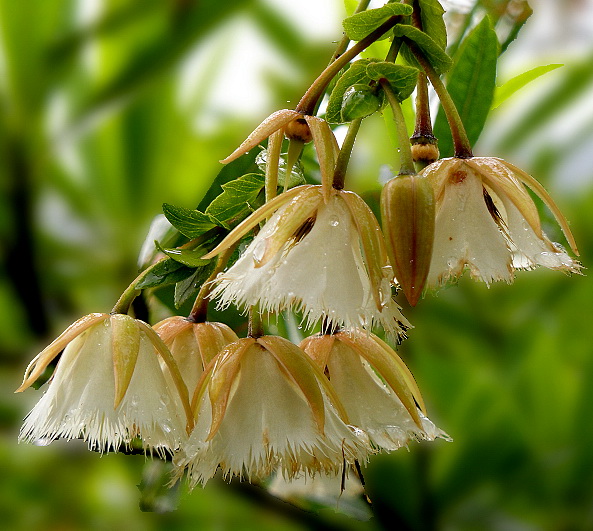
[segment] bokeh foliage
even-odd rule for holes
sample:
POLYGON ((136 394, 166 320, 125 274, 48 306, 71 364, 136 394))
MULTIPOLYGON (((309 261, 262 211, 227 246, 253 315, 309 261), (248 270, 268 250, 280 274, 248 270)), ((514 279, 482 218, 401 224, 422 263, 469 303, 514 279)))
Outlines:
MULTIPOLYGON (((223 62, 214 52, 188 103, 180 104, 181 64, 231 19, 242 16, 297 73, 297 82, 269 69, 269 111, 295 103, 332 54, 332 42, 308 41, 298 24, 265 0, 192 1, 106 0, 99 18, 88 23, 81 14, 87 1, 42 0, 0 0, 0 254, 1 427, 0 460, 3 478, 0 496, 2 523, 12 529, 299 529, 321 527, 341 529, 590 529, 593 525, 593 393, 590 382, 593 378, 593 285, 588 275, 571 278, 548 271, 520 273, 514 285, 488 288, 466 280, 403 311, 416 327, 399 350, 420 382, 432 418, 455 439, 374 458, 366 470, 368 493, 374 504, 375 518, 363 522, 334 512, 335 505, 302 503, 316 511, 308 514, 278 501, 258 488, 211 482, 206 489, 162 491, 163 468, 140 457, 91 455, 82 445, 55 443, 45 449, 15 444, 20 421, 38 395, 12 396, 26 362, 70 321, 90 311, 107 311, 137 272, 137 258, 146 230, 163 203, 195 208, 221 168, 217 161, 229 153, 257 122, 253 117, 221 112, 211 127, 196 125, 196 118, 206 111, 215 73, 223 62)), ((526 86, 518 112, 511 98, 490 114, 477 154, 504 157, 521 164, 549 188, 571 221, 585 267, 592 262, 593 170, 573 162, 593 144, 592 121, 558 132, 559 120, 593 90, 592 51, 580 59, 564 58, 565 66, 549 74, 551 82, 526 86)), ((396 165, 397 155, 384 120, 376 116, 363 123, 352 166, 352 183, 371 203, 377 199, 382 164, 396 165)), ((492 18, 477 30, 502 19, 510 1, 478 1, 472 25, 488 12, 492 18)), ((513 53, 512 38, 525 21, 519 17, 501 39, 499 52, 513 53)), ((551 239, 562 240, 548 212, 541 211, 551 239)), ((450 50, 459 62, 468 48, 455 38, 450 50)), ((456 17, 460 35, 469 32, 471 17, 456 17)), ((343 499, 341 511, 359 514, 343 499)))

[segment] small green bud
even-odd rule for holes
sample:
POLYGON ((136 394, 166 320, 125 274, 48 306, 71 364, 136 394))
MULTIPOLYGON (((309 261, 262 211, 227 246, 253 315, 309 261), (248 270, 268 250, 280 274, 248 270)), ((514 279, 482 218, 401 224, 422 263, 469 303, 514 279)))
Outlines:
POLYGON ((381 105, 381 101, 369 86, 364 84, 355 84, 348 88, 343 95, 341 112, 343 121, 348 122, 358 118, 362 118, 370 115, 377 111, 381 105))

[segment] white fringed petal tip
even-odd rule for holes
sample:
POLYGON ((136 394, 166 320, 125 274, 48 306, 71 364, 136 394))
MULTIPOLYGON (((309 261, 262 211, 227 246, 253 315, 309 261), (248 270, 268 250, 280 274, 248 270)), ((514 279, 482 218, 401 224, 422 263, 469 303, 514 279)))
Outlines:
POLYGON ((205 484, 220 468, 224 477, 238 476, 249 480, 266 477, 275 471, 288 478, 293 478, 302 474, 312 476, 318 472, 335 473, 341 470, 344 462, 366 461, 369 450, 366 436, 348 426, 341 420, 338 401, 323 375, 298 347, 279 337, 265 336, 258 339, 250 338, 242 339, 226 347, 207 369, 194 398, 197 420, 194 430, 174 460, 179 478, 187 468, 190 485, 205 484))
POLYGON ((512 283, 516 269, 531 269, 541 266, 570 273, 579 273, 581 266, 578 261, 568 255, 560 245, 550 241, 542 230, 537 208, 527 191, 525 185, 538 195, 555 216, 565 235, 574 253, 578 255, 576 244, 566 220, 546 190, 532 177, 513 165, 501 159, 489 157, 476 157, 468 159, 449 158, 440 160, 426 167, 421 174, 429 178, 434 188, 436 200, 436 226, 433 253, 427 285, 434 288, 460 276, 467 267, 473 279, 488 283, 501 280, 512 283))
POLYGON ((366 433, 373 447, 381 451, 393 451, 405 446, 412 440, 432 441, 437 438, 449 439, 448 435, 435 426, 425 415, 423 401, 413 376, 393 349, 374 335, 362 330, 352 330, 332 335, 313 336, 304 340, 301 346, 328 376, 335 391, 344 408, 349 423, 366 433))
POLYGON ((211 297, 218 298, 220 307, 224 308, 232 303, 244 308, 258 304, 262 311, 277 312, 289 308, 302 311, 307 325, 311 326, 323 319, 337 327, 363 327, 369 329, 379 324, 390 334, 397 337, 405 337, 405 330, 411 326, 392 297, 390 283, 393 279, 393 272, 387 261, 385 246, 377 221, 361 198, 350 192, 334 191, 326 204, 319 186, 310 186, 280 207, 260 231, 241 257, 231 268, 217 277, 211 297))
POLYGON ((22 441, 53 440, 58 438, 86 440, 90 449, 102 452, 115 451, 130 444, 134 438, 141 437, 144 449, 173 452, 186 437, 182 411, 177 410, 178 398, 166 382, 156 353, 155 340, 148 326, 130 317, 121 315, 94 314, 82 319, 71 327, 35 360, 26 383, 65 347, 46 391, 25 420, 18 439, 22 441), (130 357, 131 363, 118 366, 120 354, 130 357), (118 390, 124 395, 119 399, 116 378, 123 387, 118 390))

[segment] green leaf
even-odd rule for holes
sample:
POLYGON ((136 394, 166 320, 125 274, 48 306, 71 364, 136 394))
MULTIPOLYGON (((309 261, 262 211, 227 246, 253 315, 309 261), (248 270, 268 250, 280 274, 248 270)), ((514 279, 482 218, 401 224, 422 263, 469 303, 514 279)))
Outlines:
POLYGON ((223 166, 217 175, 212 184, 198 205, 197 210, 205 212, 210 203, 218 197, 223 191, 222 186, 226 183, 239 178, 241 176, 250 173, 258 172, 258 167, 255 161, 257 156, 261 151, 258 146, 244 155, 229 163, 223 166))
MULTIPOLYGON (((447 88, 459 112, 462 121, 466 129, 470 144, 474 145, 481 133, 492 104, 495 87, 497 58, 499 53, 499 46, 497 36, 486 16, 470 33, 463 42, 457 55, 455 63, 450 73, 447 88)), ((440 107, 435 123, 434 132, 439 141, 439 149, 442 157, 453 156, 453 148, 451 134, 443 111, 440 107)))
POLYGON ((340 77, 331 93, 328 103, 325 117, 328 122, 333 123, 342 123, 342 109, 344 93, 352 86, 358 84, 369 84, 372 80, 368 77, 367 70, 367 65, 374 61, 371 59, 360 59, 352 64, 340 77))
POLYGON ((412 93, 416 85, 418 77, 418 70, 413 67, 395 64, 390 62, 372 62, 367 67, 367 75, 373 80, 378 81, 385 78, 391 86, 396 96, 400 102, 408 98, 412 93))
POLYGON ((207 215, 199 211, 176 206, 166 203, 162 206, 165 217, 183 235, 191 239, 199 237, 216 226, 207 215))
POLYGON ((137 284, 137 289, 142 289, 159 287, 176 283, 188 277, 193 273, 194 269, 183 265, 183 264, 170 258, 167 258, 158 263, 146 276, 146 277, 137 284))
POLYGON ((211 274, 215 266, 215 261, 212 262, 195 270, 193 274, 187 278, 179 282, 175 285, 174 302, 176 308, 180 307, 192 297, 196 296, 201 287, 211 274))
MULTIPOLYGON (((307 183, 303 170, 301 160, 294 164, 287 180, 286 178, 286 154, 280 156, 278 172, 278 188, 283 190, 285 185, 285 179, 287 181, 286 186, 287 189, 307 183)), ((267 156, 267 149, 263 149, 258 155, 255 162, 262 172, 266 172, 267 156)))
POLYGON ((369 86, 364 84, 355 84, 347 89, 343 97, 343 101, 341 113, 343 121, 348 122, 358 118, 362 118, 370 115, 377 111, 381 106, 381 100, 369 86))
POLYGON ((364 11, 344 19, 343 26, 346 34, 351 40, 358 41, 362 39, 376 29, 393 16, 401 15, 406 16, 411 15, 413 11, 412 7, 406 4, 396 3, 390 3, 380 8, 364 11))
POLYGON ((444 50, 447 45, 447 36, 445 23, 443 18, 444 10, 438 0, 419 0, 422 28, 424 32, 428 35, 444 50))
POLYGON ((194 268, 203 266, 209 263, 211 260, 207 259, 205 260, 200 257, 204 256, 209 250, 204 248, 190 249, 163 249, 155 242, 161 251, 169 257, 178 262, 186 266, 194 268))
POLYGON ((212 219, 222 226, 228 229, 243 219, 256 208, 255 204, 257 197, 264 186, 265 182, 265 176, 255 173, 251 173, 242 176, 238 179, 229 182, 222 185, 223 191, 208 207, 205 212, 212 219))
POLYGON ((491 108, 492 110, 496 108, 518 91, 539 77, 564 65, 562 64, 550 64, 536 67, 526 72, 520 74, 514 77, 499 87, 496 87, 494 95, 494 99, 491 108))
MULTIPOLYGON (((452 60, 438 43, 426 33, 413 26, 409 25, 398 24, 394 29, 394 35, 414 42, 415 44, 425 56, 428 61, 439 74, 446 72, 452 66, 452 60)), ((416 61, 411 59, 409 54, 405 58, 414 66, 418 65, 416 61)))

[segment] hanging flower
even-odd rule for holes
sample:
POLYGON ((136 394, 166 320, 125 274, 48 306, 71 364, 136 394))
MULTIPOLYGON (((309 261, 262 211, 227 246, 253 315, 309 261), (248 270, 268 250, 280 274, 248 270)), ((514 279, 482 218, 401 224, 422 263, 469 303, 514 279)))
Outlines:
POLYGON ((224 477, 234 476, 245 477, 249 480, 266 477, 276 470, 289 479, 300 474, 313 475, 317 472, 337 473, 344 464, 366 459, 368 442, 360 431, 352 429, 344 421, 345 415, 329 382, 306 355, 296 346, 281 337, 265 336, 258 338, 239 339, 220 352, 206 370, 197 388, 192 403, 197 416, 196 427, 174 461, 178 468, 178 477, 187 468, 191 485, 206 483, 220 467, 224 477))
POLYGON ((578 255, 577 247, 566 220, 546 190, 533 178, 515 166, 501 159, 489 157, 476 157, 468 159, 450 158, 440 160, 426 167, 420 174, 429 178, 435 191, 436 205, 435 240, 427 285, 435 287, 460 276, 467 266, 473 278, 488 283, 500 280, 512 282, 516 269, 532 269, 539 265, 552 269, 575 273, 580 271, 580 263, 569 256, 559 244, 551 242, 542 230, 537 208, 524 185, 532 189, 551 210, 562 229, 574 253, 578 255))
POLYGON ((307 338, 301 343, 301 347, 327 375, 343 406, 350 423, 366 433, 374 447, 382 450, 393 451, 407 444, 410 439, 433 441, 436 437, 449 438, 446 434, 437 428, 426 416, 424 403, 416 382, 406 365, 390 346, 374 335, 362 330, 353 330, 330 335, 319 335, 307 338))
MULTIPOLYGON (((237 335, 225 324, 213 322, 203 322, 197 323, 180 316, 173 316, 158 323, 153 327, 170 351, 179 369, 182 378, 189 391, 191 397, 203 372, 203 368, 227 345, 239 339, 237 335)), ((170 385, 174 384, 171 377, 166 371, 165 376, 170 385)))
POLYGON ((263 219, 277 211, 260 231, 241 257, 230 269, 218 276, 210 297, 219 299, 222 308, 232 303, 245 307, 258 304, 262 311, 278 312, 290 308, 303 312, 307 325, 312 325, 323 318, 335 326, 371 328, 375 324, 379 324, 390 334, 403 338, 409 325, 391 295, 392 270, 388 263, 385 246, 377 220, 362 199, 354 193, 341 190, 332 190, 328 201, 324 201, 322 186, 306 185, 291 189, 263 206, 232 231, 219 246, 205 257, 210 258, 236 242, 263 219))
POLYGON ((102 452, 112 450, 117 451, 122 445, 128 446, 133 439, 140 437, 145 448, 173 452, 186 436, 184 424, 187 419, 188 430, 193 422, 187 392, 169 352, 157 335, 147 324, 126 315, 92 314, 77 321, 33 360, 27 369, 23 384, 16 392, 24 391, 41 375, 51 361, 64 349, 47 390, 26 418, 20 434, 20 440, 33 441, 42 439, 82 439, 87 441, 90 449, 102 452), (176 384, 175 389, 167 384, 158 360, 159 356, 165 360, 176 384), (180 402, 186 405, 185 412, 186 416, 175 406, 180 402))

